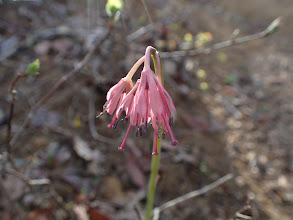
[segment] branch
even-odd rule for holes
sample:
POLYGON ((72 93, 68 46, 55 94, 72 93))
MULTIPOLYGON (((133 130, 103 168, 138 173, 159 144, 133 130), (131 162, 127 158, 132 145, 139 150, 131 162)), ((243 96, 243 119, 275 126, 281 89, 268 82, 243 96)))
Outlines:
POLYGON ((82 69, 89 61, 98 47, 108 38, 111 33, 113 29, 113 25, 111 22, 108 26, 108 27, 107 31, 104 36, 97 41, 95 43, 91 48, 83 59, 76 65, 72 71, 65 75, 55 83, 55 85, 31 108, 29 112, 22 125, 13 137, 10 142, 10 145, 13 146, 16 142, 20 135, 27 126, 31 120, 35 112, 53 96, 56 92, 66 81, 72 77, 82 69))
POLYGON ((230 173, 220 178, 214 182, 202 188, 188 193, 184 195, 167 202, 159 207, 155 208, 153 212, 154 212, 154 215, 153 220, 158 220, 159 218, 160 212, 162 212, 162 211, 178 204, 189 199, 199 196, 215 188, 229 180, 233 178, 233 174, 230 173))
POLYGON ((89 105, 88 122, 89 128, 91 135, 94 139, 105 143, 112 144, 116 144, 120 142, 122 138, 121 137, 113 139, 102 136, 100 133, 99 134, 96 128, 95 121, 96 115, 95 102, 94 98, 95 100, 94 94, 90 93, 90 91, 86 90, 85 89, 85 94, 89 99, 89 105))
POLYGON ((14 107, 17 91, 14 89, 16 84, 21 78, 26 76, 24 71, 21 71, 16 75, 12 81, 9 91, 11 95, 10 107, 9 112, 9 116, 7 124, 7 152, 10 153, 10 145, 9 145, 11 134, 11 127, 14 114, 14 107))
POLYGON ((195 56, 203 54, 210 54, 212 51, 217 50, 228 47, 234 45, 245 43, 249 41, 250 41, 266 37, 270 35, 275 32, 280 25, 281 21, 281 17, 277 17, 273 22, 268 25, 266 29, 262 31, 261 32, 246 36, 237 38, 233 38, 229 40, 223 42, 217 43, 209 47, 204 48, 200 48, 193 50, 181 51, 165 52, 161 52, 161 58, 171 58, 178 57, 191 56, 195 56))
POLYGON ((6 169, 5 172, 9 174, 14 175, 16 177, 17 177, 22 180, 30 187, 31 187, 35 185, 47 185, 51 183, 51 181, 50 180, 46 178, 40 179, 30 179, 25 176, 20 172, 13 169, 6 169))

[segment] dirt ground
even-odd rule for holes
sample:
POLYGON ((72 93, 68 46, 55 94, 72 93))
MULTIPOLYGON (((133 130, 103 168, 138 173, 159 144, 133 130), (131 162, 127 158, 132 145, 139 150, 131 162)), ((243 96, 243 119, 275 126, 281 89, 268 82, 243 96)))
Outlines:
POLYGON ((7 144, 6 135, 10 100, 9 87, 16 74, 25 69, 27 64, 39 57, 41 64, 40 75, 23 78, 16 84, 17 93, 12 128, 12 136, 17 133, 31 108, 61 77, 70 72, 89 50, 94 39, 102 38, 106 31, 108 18, 104 9, 105 1, 88 1, 89 8, 85 2, 78 1, 54 0, 54 1, 11 3, 0 4, 0 164, 1 168, 0 201, 0 218, 5 220, 24 219, 81 219, 117 219, 138 220, 136 209, 143 213, 151 160, 152 131, 141 137, 135 137, 134 130, 129 136, 124 154, 117 150, 128 127, 122 120, 114 131, 106 127, 112 118, 106 114, 95 120, 96 115, 102 111, 107 91, 125 75, 137 59, 143 55, 146 46, 153 45, 164 53, 193 47, 199 33, 210 32, 213 38, 206 46, 231 39, 234 29, 240 29, 239 37, 261 32, 277 17, 282 16, 281 28, 268 37, 214 51, 208 55, 163 58, 165 74, 165 86, 172 97, 177 110, 173 130, 179 144, 171 147, 168 134, 162 145, 161 161, 155 201, 157 207, 170 200, 207 185, 232 172, 234 178, 205 194, 181 203, 162 212, 159 219, 178 219, 182 220, 199 219, 261 219, 286 220, 292 219, 293 193, 293 90, 293 37, 293 5, 290 0, 251 0, 241 1, 225 0, 145 1, 154 27, 149 26, 150 20, 141 1, 125 0, 120 19, 111 33, 84 68, 71 78, 42 106, 35 113, 31 121, 11 148, 11 156, 22 175, 17 173, 7 174, 5 170, 13 170, 13 164, 3 160, 7 144), (28 187, 21 175, 35 180, 45 178, 50 179, 50 184, 28 187), (142 34, 132 34, 142 27, 147 31, 142 34), (206 76, 199 76, 203 69, 206 76))

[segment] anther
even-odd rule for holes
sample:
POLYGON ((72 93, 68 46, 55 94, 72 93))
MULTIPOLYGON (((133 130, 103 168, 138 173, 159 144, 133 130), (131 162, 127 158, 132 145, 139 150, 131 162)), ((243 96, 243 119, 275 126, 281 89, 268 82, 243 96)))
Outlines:
POLYGON ((115 120, 114 124, 112 126, 113 129, 116 129, 118 124, 119 120, 115 120))
POLYGON ((135 136, 138 137, 139 135, 139 128, 136 124, 135 132, 135 136))
POLYGON ((171 128, 173 124, 173 120, 174 121, 172 116, 170 116, 169 119, 169 124, 171 128))
POLYGON ((124 118, 123 120, 125 125, 128 121, 128 118, 124 118))
POLYGON ((140 129, 144 132, 142 133, 147 133, 146 124, 142 124, 140 129))

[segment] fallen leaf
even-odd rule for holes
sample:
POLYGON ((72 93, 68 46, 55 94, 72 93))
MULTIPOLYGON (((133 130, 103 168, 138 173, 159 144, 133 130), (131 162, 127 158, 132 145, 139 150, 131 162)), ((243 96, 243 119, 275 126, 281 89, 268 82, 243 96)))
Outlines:
POLYGON ((87 143, 83 139, 78 136, 75 136, 74 139, 74 149, 78 156, 82 158, 87 161, 99 161, 103 160, 103 157, 99 150, 95 149, 96 150, 92 150, 87 143))
POLYGON ((47 207, 49 208, 45 208, 37 209, 32 211, 26 216, 26 220, 54 220, 54 219, 51 213, 52 213, 52 209, 54 208, 50 207, 47 207))
POLYGON ((102 214, 95 209, 91 207, 88 208, 88 213, 90 217, 90 220, 110 220, 110 218, 109 218, 103 214, 102 214))
POLYGON ((144 189, 146 186, 145 176, 144 176, 143 172, 133 156, 130 156, 127 160, 126 168, 130 176, 133 183, 140 188, 144 189))

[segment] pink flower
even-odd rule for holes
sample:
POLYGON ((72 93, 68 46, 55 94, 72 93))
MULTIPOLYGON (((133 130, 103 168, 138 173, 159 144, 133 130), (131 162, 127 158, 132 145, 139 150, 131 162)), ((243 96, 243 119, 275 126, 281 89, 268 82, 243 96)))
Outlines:
MULTIPOLYGON (((111 115, 112 115, 117 107, 122 101, 125 95, 132 89, 133 85, 132 81, 124 78, 122 78, 119 82, 110 89, 107 94, 107 99, 103 113, 107 112, 108 113, 111 115)), ((113 118, 111 123, 107 126, 113 128, 114 128, 117 126, 118 120, 116 122, 116 113, 113 118)))
POLYGON ((171 139, 171 143, 174 147, 178 142, 175 138, 171 128, 173 121, 172 113, 177 111, 176 110, 171 97, 161 84, 160 71, 160 61, 158 55, 156 55, 158 79, 155 74, 151 69, 150 62, 151 51, 155 48, 147 47, 145 56, 138 60, 126 77, 121 79, 116 85, 111 88, 107 94, 107 99, 106 106, 103 113, 107 112, 111 115, 116 111, 112 120, 113 121, 107 126, 115 129, 123 111, 126 114, 125 119, 129 119, 129 125, 125 136, 121 145, 118 149, 124 152, 124 147, 132 125, 136 127, 136 136, 141 135, 147 131, 147 124, 151 123, 154 130, 154 150, 153 155, 158 155, 157 148, 157 140, 161 130, 163 138, 167 132, 169 134, 171 139), (144 61, 144 67, 141 73, 141 78, 137 80, 137 81, 134 87, 132 83, 131 78, 139 66, 144 61))
MULTIPOLYGON (((172 111, 175 113, 176 111, 175 107, 171 98, 167 91, 163 87, 156 77, 154 73, 151 69, 145 68, 142 72, 140 81, 138 81, 132 91, 124 97, 123 101, 119 107, 119 111, 116 112, 116 118, 120 115, 122 110, 125 110, 126 114, 126 118, 130 119, 130 126, 136 126, 136 135, 142 135, 142 132, 146 132, 147 124, 150 120, 154 129, 154 141, 158 138, 160 127, 163 131, 162 136, 169 132, 171 139, 171 143, 174 147, 178 143, 174 136, 171 128, 173 120, 172 111)), ((123 151, 125 143, 124 140, 119 149, 123 151)), ((153 155, 157 155, 156 140, 153 155)), ((125 139, 128 136, 129 132, 126 133, 125 139)))

